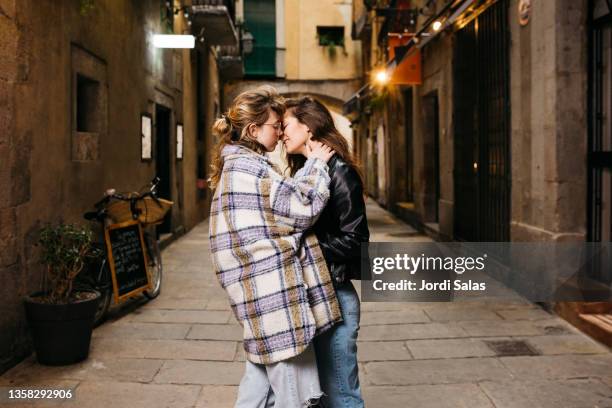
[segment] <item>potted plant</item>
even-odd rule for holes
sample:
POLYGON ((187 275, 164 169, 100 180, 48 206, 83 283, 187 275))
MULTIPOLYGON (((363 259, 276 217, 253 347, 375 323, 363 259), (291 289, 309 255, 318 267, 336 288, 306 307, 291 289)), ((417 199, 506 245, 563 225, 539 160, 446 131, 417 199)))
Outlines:
POLYGON ((60 223, 56 225, 47 225, 41 229, 38 245, 42 248, 41 262, 46 268, 42 282, 42 290, 24 298, 26 315, 32 334, 38 363, 49 365, 62 365, 75 363, 87 359, 95 314, 100 296, 97 291, 78 291, 73 288, 75 279, 83 269, 88 257, 97 255, 98 250, 93 246, 92 233, 89 229, 79 226, 60 223))

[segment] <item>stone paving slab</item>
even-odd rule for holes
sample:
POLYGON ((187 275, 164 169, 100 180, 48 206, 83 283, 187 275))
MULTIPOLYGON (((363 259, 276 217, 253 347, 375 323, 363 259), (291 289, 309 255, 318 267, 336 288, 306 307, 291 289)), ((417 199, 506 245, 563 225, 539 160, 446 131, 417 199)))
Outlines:
POLYGON ((425 313, 421 310, 412 310, 397 311, 386 311, 366 312, 362 312, 360 318, 360 326, 395 324, 410 323, 427 323, 431 321, 425 313))
POLYGON ((528 381, 519 380, 504 382, 493 382, 489 381, 481 382, 480 386, 497 408, 514 408, 537 407, 564 408, 607 407, 612 407, 612 390, 597 380, 582 379, 554 381, 544 381, 540 380, 528 381))
POLYGON ((383 361, 391 361, 412 360, 413 356, 403 341, 373 342, 360 342, 357 343, 358 354, 358 358, 360 362, 383 361))
MULTIPOLYGON (((417 312, 423 309, 415 302, 361 302, 361 313, 372 312, 401 311, 408 311, 412 313, 417 312)), ((359 295, 360 291, 358 282, 354 282, 354 285, 359 295)))
POLYGON ((73 365, 55 367, 37 364, 33 357, 30 358, 3 375, 3 380, 15 384, 29 384, 35 382, 42 383, 59 379, 68 380, 126 381, 141 382, 151 382, 162 366, 163 360, 146 359, 116 358, 112 357, 97 358, 91 357, 84 361, 73 365))
POLYGON ((414 324, 388 325, 369 326, 360 332, 359 339, 363 341, 385 341, 400 340, 423 339, 448 338, 467 337, 468 335, 464 329, 456 323, 450 323, 446 324, 438 323, 426 323, 420 324, 416 323, 414 324))
POLYGON ((239 385, 245 366, 243 362, 225 362, 203 361, 177 360, 166 360, 163 365, 155 377, 154 382, 159 383, 190 384, 215 385, 239 385))
POLYGON ((606 384, 612 391, 612 375, 609 376, 601 378, 602 383, 606 384))
POLYGON ((406 341, 405 344, 408 349, 415 359, 429 359, 452 358, 485 357, 492 357, 496 355, 494 351, 489 348, 481 339, 466 338, 464 339, 440 339, 414 340, 406 341))
POLYGON ((92 334, 92 338, 106 337, 130 339, 134 338, 147 339, 185 339, 187 334, 191 328, 191 324, 156 323, 122 322, 116 321, 111 324, 105 324, 97 328, 92 334))
POLYGON ((233 361, 235 354, 236 343, 232 342, 224 341, 186 340, 172 340, 132 339, 129 341, 119 338, 98 338, 91 346, 90 356, 97 357, 106 357, 110 356, 126 358, 171 359, 225 361, 233 361))
POLYGON ((416 360, 399 362, 395 361, 365 363, 365 372, 363 376, 367 385, 405 385, 459 383, 476 382, 487 380, 512 380, 511 372, 496 358, 472 358, 467 359, 416 360))
POLYGON ((497 336, 532 336, 543 335, 551 332, 555 333, 571 333, 568 327, 557 319, 552 319, 532 321, 497 321, 494 323, 486 321, 466 321, 458 323, 466 332, 470 336, 476 337, 497 336))
POLYGON ((612 372, 612 354, 608 353, 603 355, 573 355, 539 356, 504 357, 500 358, 503 363, 517 378, 538 380, 539 379, 566 379, 582 377, 604 377, 609 376, 612 372))
POLYGON ((590 338, 582 334, 568 334, 566 335, 533 336, 524 338, 518 338, 526 341, 543 354, 545 355, 566 354, 609 354, 610 350, 605 346, 590 338))
MULTIPOLYGON (((445 307, 427 308, 424 311, 431 320, 436 322, 465 321, 470 321, 474 320, 483 321, 497 321, 502 320, 502 317, 494 311, 477 306, 467 307, 452 302, 445 307)), ((489 325, 492 323, 485 323, 489 325)))
POLYGON ((242 334, 243 332, 241 326, 235 324, 229 325, 215 325, 211 324, 203 325, 196 324, 192 325, 191 329, 186 338, 188 339, 205 340, 219 340, 242 341, 242 334))
POLYGON ((541 309, 537 308, 525 308, 521 309, 498 310, 496 313, 506 320, 542 320, 549 319, 554 316, 541 309))
POLYGON ((166 323, 200 323, 223 324, 227 323, 232 315, 230 311, 188 310, 165 310, 141 308, 141 310, 137 310, 126 317, 126 321, 133 322, 166 323))
MULTIPOLYGON (((213 298, 209 299, 209 300, 206 305, 206 310, 228 310, 228 301, 225 297, 223 298, 213 298)), ((236 321, 234 317, 229 321, 236 321)))
POLYGON ((236 361, 245 362, 246 360, 246 354, 243 347, 242 342, 236 342, 235 352, 234 355, 234 359, 232 360, 236 361))
POLYGON ((179 385, 126 382, 100 382, 84 381, 77 387, 75 404, 65 403, 64 407, 83 408, 180 408, 189 408, 194 407, 202 387, 191 385, 179 385))
POLYGON ((401 387, 397 386, 379 386, 375 387, 369 386, 363 388, 363 395, 367 407, 378 408, 405 408, 409 407, 422 408, 490 408, 494 407, 487 397, 476 384, 464 383, 466 384, 446 384, 405 386, 401 387))
MULTIPOLYGON (((208 300, 203 298, 195 299, 170 298, 164 296, 161 296, 147 303, 146 308, 149 309, 157 309, 180 310, 203 310, 207 309, 209 302, 208 300)), ((217 309, 220 310, 227 310, 225 309, 217 309)))

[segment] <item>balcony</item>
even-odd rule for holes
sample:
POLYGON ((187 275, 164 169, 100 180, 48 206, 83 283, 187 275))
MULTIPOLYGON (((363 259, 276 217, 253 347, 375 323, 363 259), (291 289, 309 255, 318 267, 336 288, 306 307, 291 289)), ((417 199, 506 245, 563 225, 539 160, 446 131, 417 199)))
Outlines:
POLYGON ((239 46, 217 46, 217 62, 220 76, 224 80, 239 79, 243 77, 245 73, 244 67, 244 63, 239 46))
POLYGON ((193 17, 193 27, 192 29, 195 34, 203 34, 208 45, 217 46, 237 46, 238 42, 238 36, 234 21, 234 1, 230 0, 193 0, 191 10, 193 17))

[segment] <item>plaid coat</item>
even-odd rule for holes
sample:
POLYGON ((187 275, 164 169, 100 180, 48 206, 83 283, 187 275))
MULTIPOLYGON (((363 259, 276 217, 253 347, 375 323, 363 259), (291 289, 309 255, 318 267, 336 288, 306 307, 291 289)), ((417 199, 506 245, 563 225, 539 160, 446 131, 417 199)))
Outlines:
POLYGON ((316 220, 329 198, 327 165, 319 159, 308 160, 303 168, 292 178, 285 178, 278 173, 267 157, 242 146, 228 144, 221 152, 224 164, 220 180, 213 195, 210 218, 210 237, 212 257, 217 278, 228 294, 233 312, 243 328, 243 344, 248 360, 255 363, 269 364, 293 357, 305 350, 315 336, 342 320, 339 306, 326 264, 314 233, 306 231, 316 220))

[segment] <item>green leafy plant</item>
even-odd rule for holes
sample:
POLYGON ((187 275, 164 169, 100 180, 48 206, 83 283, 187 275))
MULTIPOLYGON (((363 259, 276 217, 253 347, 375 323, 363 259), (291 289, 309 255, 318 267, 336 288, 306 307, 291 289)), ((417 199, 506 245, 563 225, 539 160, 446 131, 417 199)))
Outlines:
POLYGON ((88 297, 79 293, 73 293, 74 280, 84 268, 87 258, 99 255, 100 250, 93 246, 92 233, 88 228, 70 224, 60 223, 56 225, 47 225, 41 229, 38 243, 42 248, 41 263, 46 266, 46 272, 43 279, 43 296, 37 299, 44 303, 69 303, 88 297))
POLYGON ((336 47, 341 47, 343 50, 343 54, 347 55, 345 47, 344 40, 339 40, 335 37, 331 35, 319 34, 318 37, 319 41, 319 45, 324 46, 327 48, 330 57, 333 58, 336 56, 336 47))

